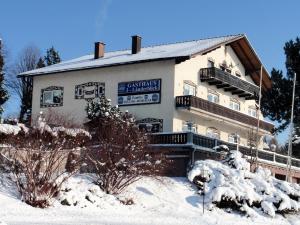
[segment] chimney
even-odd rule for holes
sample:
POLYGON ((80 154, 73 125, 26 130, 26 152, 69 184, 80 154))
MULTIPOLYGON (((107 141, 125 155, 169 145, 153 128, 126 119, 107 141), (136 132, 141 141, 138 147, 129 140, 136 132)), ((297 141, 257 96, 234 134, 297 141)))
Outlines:
POLYGON ((140 52, 141 48, 141 39, 143 38, 139 37, 141 36, 136 35, 132 36, 132 54, 136 54, 140 52))
POLYGON ((102 58, 104 55, 104 50, 105 44, 102 42, 95 42, 95 48, 94 55, 94 59, 102 58))

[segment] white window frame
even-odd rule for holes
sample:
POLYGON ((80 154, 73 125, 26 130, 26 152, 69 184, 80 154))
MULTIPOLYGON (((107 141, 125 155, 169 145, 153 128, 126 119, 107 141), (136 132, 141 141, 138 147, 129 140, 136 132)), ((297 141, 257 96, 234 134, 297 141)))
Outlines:
POLYGON ((240 111, 241 107, 240 102, 238 100, 234 99, 230 99, 229 108, 236 111, 240 111))
POLYGON ((208 90, 207 99, 208 101, 218 104, 220 101, 220 96, 216 91, 208 90))
POLYGON ((238 138, 236 133, 232 133, 228 135, 228 142, 231 143, 236 144, 240 143, 239 135, 238 138))
POLYGON ((188 82, 184 82, 183 85, 183 95, 189 95, 196 96, 197 90, 197 86, 189 83, 188 82))
POLYGON ((220 132, 217 128, 213 127, 208 127, 206 130, 206 136, 217 139, 220 139, 220 132))
POLYGON ((257 110, 253 107, 249 106, 251 107, 248 107, 248 115, 253 117, 256 118, 257 116, 257 110))
POLYGON ((194 122, 188 121, 183 121, 182 127, 182 131, 185 131, 197 133, 197 126, 194 122))
POLYGON ((215 66, 215 62, 212 58, 208 58, 207 63, 207 67, 210 68, 214 68, 215 66))

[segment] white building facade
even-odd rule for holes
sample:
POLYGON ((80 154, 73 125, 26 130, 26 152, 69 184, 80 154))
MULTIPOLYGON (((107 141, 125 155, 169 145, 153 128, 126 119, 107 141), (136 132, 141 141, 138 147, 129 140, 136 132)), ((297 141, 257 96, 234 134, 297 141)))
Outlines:
MULTIPOLYGON (((266 90, 271 87, 271 81, 269 76, 245 35, 234 35, 229 36, 141 48, 141 38, 133 35, 132 44, 132 50, 109 52, 104 52, 104 45, 96 42, 94 55, 90 55, 21 74, 21 76, 33 76, 32 121, 42 110, 45 114, 54 112, 71 118, 80 123, 87 122, 85 108, 88 100, 104 95, 123 110, 127 110, 135 116, 141 127, 150 123, 152 132, 173 132, 192 131, 201 135, 219 139, 226 142, 237 142, 237 133, 239 137, 238 143, 242 146, 249 146, 250 131, 256 130, 258 117, 260 121, 259 136, 269 135, 273 125, 265 121, 257 107, 258 101, 260 76, 262 73, 262 91, 266 90)), ((263 148, 262 140, 259 147, 263 148)))

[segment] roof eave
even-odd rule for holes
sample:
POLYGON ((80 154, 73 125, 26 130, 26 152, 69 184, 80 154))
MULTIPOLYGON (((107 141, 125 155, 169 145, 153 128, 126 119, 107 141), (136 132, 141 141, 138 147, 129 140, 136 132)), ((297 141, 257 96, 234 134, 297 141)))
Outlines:
POLYGON ((159 58, 149 59, 134 61, 118 63, 108 64, 107 65, 91 66, 79 68, 72 68, 68 69, 45 72, 35 73, 30 73, 30 71, 28 72, 22 73, 17 76, 19 78, 27 76, 37 76, 54 74, 66 72, 80 71, 85 70, 95 69, 102 68, 112 67, 124 65, 129 65, 133 64, 149 62, 160 61, 164 61, 171 60, 175 59, 180 61, 184 61, 190 58, 190 56, 173 56, 175 57, 171 57, 159 58))

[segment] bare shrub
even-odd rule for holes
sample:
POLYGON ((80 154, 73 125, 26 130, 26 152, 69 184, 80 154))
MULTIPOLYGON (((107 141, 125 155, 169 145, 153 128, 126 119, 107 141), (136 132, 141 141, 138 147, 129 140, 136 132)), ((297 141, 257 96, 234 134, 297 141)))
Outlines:
POLYGON ((15 135, 10 135, 5 139, 5 143, 11 146, 10 151, 10 155, 13 162, 12 165, 12 173, 21 197, 23 201, 32 206, 37 207, 44 208, 50 205, 52 198, 56 196, 64 182, 71 176, 78 171, 81 163, 81 161, 79 157, 72 158, 72 169, 67 172, 65 166, 68 157, 70 153, 75 153, 80 150, 89 138, 89 135, 86 131, 78 129, 67 129, 62 127, 58 127, 51 129, 41 118, 39 126, 22 131, 15 135))
MULTIPOLYGON (((67 128, 72 128, 76 127, 77 128, 81 128, 82 126, 83 125, 79 124, 71 114, 72 113, 62 113, 53 108, 49 108, 45 111, 43 111, 43 116, 45 121, 48 125, 53 127, 57 126, 61 126, 67 128)), ((39 116, 35 117, 37 118, 33 118, 33 124, 35 125, 39 123, 39 116)))
POLYGON ((155 154, 147 149, 148 141, 147 135, 139 130, 135 123, 134 118, 128 112, 122 113, 118 107, 111 106, 110 101, 103 97, 102 97, 96 102, 90 102, 86 109, 90 122, 87 124, 93 137, 92 140, 92 147, 89 149, 87 157, 89 161, 96 173, 98 179, 94 182, 99 185, 101 189, 110 194, 119 194, 129 185, 146 175, 150 176, 158 174, 164 169, 164 157, 160 154, 155 154))

